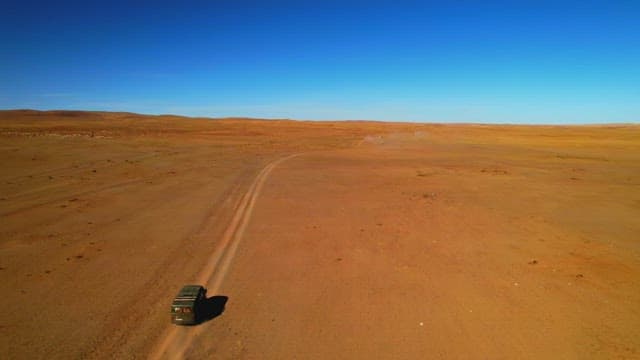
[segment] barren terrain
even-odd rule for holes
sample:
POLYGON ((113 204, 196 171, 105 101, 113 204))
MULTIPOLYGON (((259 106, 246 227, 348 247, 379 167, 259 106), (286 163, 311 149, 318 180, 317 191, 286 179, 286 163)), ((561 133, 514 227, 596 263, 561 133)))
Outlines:
POLYGON ((640 127, 632 125, 562 126, 450 125, 361 122, 308 122, 238 119, 213 120, 120 113, 1 111, 0 122, 0 351, 3 358, 90 358, 343 359, 506 358, 531 359, 640 358, 640 127), (169 324, 169 304, 182 285, 202 282, 220 302, 217 316, 197 326, 179 327, 169 324))

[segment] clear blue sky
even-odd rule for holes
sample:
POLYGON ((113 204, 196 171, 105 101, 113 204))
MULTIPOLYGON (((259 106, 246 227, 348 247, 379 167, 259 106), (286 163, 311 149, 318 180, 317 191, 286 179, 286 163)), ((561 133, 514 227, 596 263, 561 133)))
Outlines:
POLYGON ((204 1, 92 2, 5 0, 0 7, 0 109, 30 108, 128 111, 153 114, 170 113, 198 116, 239 116, 308 119, 351 119, 533 123, 640 122, 640 1, 303 1, 204 1))

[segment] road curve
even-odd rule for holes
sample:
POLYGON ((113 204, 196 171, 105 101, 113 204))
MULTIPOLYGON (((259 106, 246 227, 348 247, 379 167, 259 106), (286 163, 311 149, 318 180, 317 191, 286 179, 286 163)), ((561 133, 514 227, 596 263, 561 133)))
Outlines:
MULTIPOLYGON (((197 283, 207 285, 209 294, 216 294, 219 290, 222 283, 229 269, 252 213, 256 201, 266 180, 273 169, 283 162, 301 154, 292 154, 273 161, 264 167, 256 177, 246 193, 241 199, 234 212, 233 218, 223 234, 222 239, 197 277, 197 283)), ((149 359, 182 359, 193 340, 204 329, 203 325, 196 327, 181 327, 170 325, 162 334, 150 353, 149 359)))

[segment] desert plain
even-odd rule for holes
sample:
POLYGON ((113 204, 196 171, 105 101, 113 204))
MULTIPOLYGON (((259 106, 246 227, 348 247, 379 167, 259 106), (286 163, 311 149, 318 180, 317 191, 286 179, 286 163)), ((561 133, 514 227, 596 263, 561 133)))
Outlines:
POLYGON ((122 113, 23 110, 0 112, 0 356, 9 359, 63 358, 318 359, 640 359, 640 125, 538 126, 222 119, 204 119, 122 113), (182 327, 170 324, 169 305, 182 284, 203 283, 219 310, 201 325, 182 327))

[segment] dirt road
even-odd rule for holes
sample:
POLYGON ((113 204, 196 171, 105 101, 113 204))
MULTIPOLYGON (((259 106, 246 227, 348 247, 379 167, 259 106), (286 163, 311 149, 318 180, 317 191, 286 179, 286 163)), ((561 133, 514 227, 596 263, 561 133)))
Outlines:
MULTIPOLYGON (((206 265, 197 278, 196 284, 203 284, 211 294, 215 294, 219 292, 222 282, 227 274, 250 218, 256 201, 266 180, 273 169, 279 164, 298 155, 293 154, 281 158, 267 165, 258 175, 236 208, 231 222, 221 238, 220 243, 211 256, 206 265)), ((204 330, 204 326, 192 328, 180 328, 169 324, 167 329, 153 349, 150 359, 170 358, 177 359, 182 358, 194 339, 204 330)))

